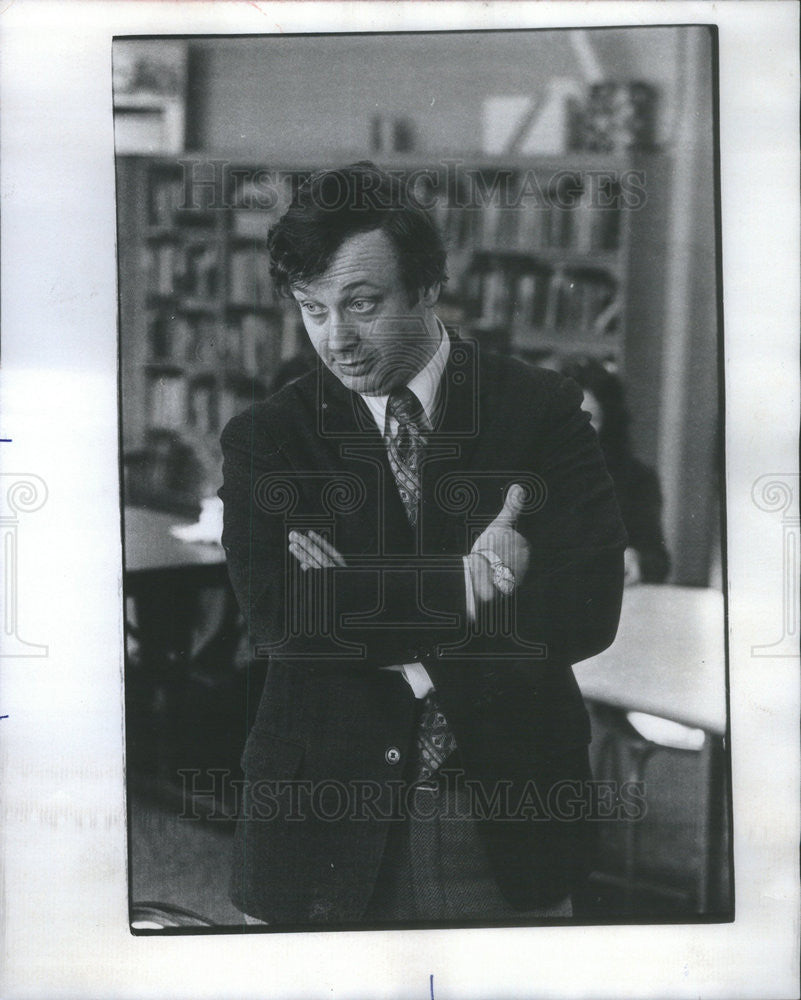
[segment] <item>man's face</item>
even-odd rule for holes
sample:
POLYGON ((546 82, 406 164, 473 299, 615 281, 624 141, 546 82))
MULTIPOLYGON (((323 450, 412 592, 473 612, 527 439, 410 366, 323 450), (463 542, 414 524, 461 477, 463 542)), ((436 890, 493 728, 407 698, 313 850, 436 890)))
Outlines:
POLYGON ((414 305, 401 278, 394 248, 388 237, 379 229, 354 235, 343 242, 324 274, 306 284, 293 286, 292 293, 299 305, 306 330, 316 351, 326 365, 349 390, 371 395, 383 395, 408 382, 431 358, 439 344, 440 334, 433 312, 439 288, 420 290, 414 305))

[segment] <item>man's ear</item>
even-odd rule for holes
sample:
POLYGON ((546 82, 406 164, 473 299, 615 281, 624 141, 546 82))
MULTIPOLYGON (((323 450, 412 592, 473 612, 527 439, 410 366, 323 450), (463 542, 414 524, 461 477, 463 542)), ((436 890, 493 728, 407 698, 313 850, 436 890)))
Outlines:
POLYGON ((427 288, 420 289, 420 301, 425 307, 432 308, 437 304, 441 291, 441 282, 436 282, 427 288))

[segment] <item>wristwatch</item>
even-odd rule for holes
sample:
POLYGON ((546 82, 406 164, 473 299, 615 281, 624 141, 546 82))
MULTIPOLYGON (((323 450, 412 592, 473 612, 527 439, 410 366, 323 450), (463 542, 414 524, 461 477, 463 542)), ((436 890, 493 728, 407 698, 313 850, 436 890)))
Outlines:
POLYGON ((514 590, 516 585, 516 579, 514 573, 509 566, 505 564, 495 552, 487 548, 476 549, 474 553, 479 554, 489 562, 493 572, 493 582, 497 590, 502 594, 506 596, 510 595, 514 590))

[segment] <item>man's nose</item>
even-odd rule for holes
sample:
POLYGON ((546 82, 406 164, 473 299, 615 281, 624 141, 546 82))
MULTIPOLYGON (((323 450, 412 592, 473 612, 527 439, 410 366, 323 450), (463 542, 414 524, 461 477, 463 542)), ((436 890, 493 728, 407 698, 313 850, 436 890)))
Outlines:
POLYGON ((355 346, 358 341, 358 332, 357 328, 352 321, 348 322, 342 318, 332 317, 330 322, 328 334, 329 348, 332 352, 343 352, 355 346))

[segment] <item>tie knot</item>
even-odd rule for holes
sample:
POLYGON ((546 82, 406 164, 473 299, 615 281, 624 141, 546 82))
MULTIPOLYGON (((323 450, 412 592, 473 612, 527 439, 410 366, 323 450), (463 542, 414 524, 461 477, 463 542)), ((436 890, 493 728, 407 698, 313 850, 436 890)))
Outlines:
POLYGON ((401 427, 412 425, 424 431, 426 424, 424 410, 417 396, 407 387, 391 392, 388 401, 388 413, 395 418, 401 427))

